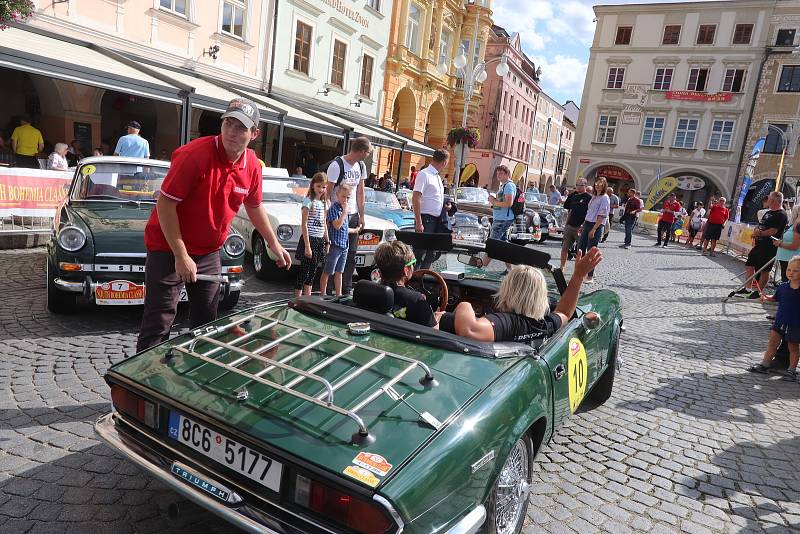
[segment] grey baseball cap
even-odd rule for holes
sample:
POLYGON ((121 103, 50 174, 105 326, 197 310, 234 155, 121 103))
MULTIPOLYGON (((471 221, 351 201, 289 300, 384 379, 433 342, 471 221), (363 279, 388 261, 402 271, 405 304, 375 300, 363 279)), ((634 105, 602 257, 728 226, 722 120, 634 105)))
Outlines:
POLYGON ((243 98, 235 98, 229 102, 226 112, 222 116, 222 118, 230 117, 239 120, 247 128, 251 128, 259 123, 260 119, 258 108, 256 104, 250 100, 243 98))

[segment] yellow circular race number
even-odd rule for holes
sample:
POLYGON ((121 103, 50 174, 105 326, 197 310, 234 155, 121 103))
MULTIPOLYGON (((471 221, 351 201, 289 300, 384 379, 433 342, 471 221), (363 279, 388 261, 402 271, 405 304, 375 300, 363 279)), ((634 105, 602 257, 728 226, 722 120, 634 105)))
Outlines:
POLYGON ((93 165, 86 165, 81 168, 81 174, 84 176, 89 176, 95 173, 97 168, 93 165))
POLYGON ((568 367, 568 377, 569 399, 571 412, 574 413, 584 397, 588 376, 586 351, 580 340, 576 338, 572 338, 569 342, 568 367))

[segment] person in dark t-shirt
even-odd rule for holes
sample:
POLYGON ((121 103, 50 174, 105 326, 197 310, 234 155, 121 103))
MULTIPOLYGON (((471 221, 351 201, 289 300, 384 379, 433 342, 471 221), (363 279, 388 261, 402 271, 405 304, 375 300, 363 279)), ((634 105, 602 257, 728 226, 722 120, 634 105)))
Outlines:
POLYGON ((375 253, 375 261, 381 275, 382 282, 392 288, 394 295, 394 305, 391 312, 395 317, 425 326, 436 327, 437 323, 430 305, 423 294, 404 286, 413 274, 416 261, 413 251, 408 245, 400 241, 393 242, 380 244, 375 253))
MULTIPOLYGON (((538 339, 550 337, 571 318, 575 311, 581 285, 586 275, 600 263, 602 256, 598 248, 592 247, 585 256, 579 250, 572 278, 553 312, 548 311, 550 307, 546 281, 541 271, 531 266, 517 265, 506 275, 501 283, 496 299, 495 311, 478 318, 471 304, 467 302, 460 303, 454 311, 453 328, 458 335, 484 342, 501 341, 511 341, 527 343, 538 339)), ((445 325, 444 315, 440 324, 445 325)))
POLYGON ((763 289, 768 282, 771 269, 765 269, 758 275, 758 287, 754 287, 755 279, 751 280, 755 272, 762 268, 776 256, 776 248, 772 243, 772 237, 781 237, 788 222, 787 214, 782 210, 783 194, 774 190, 768 197, 768 209, 761 218, 757 227, 752 232, 755 244, 749 253, 746 263, 746 278, 750 281, 739 292, 746 294, 748 299, 761 299, 759 288, 763 289))
POLYGON ((569 255, 569 251, 578 240, 580 231, 586 217, 589 203, 592 199, 592 195, 586 191, 587 181, 580 177, 576 182, 576 190, 568 195, 563 206, 568 212, 568 216, 563 233, 562 247, 560 258, 560 269, 564 269, 569 255))

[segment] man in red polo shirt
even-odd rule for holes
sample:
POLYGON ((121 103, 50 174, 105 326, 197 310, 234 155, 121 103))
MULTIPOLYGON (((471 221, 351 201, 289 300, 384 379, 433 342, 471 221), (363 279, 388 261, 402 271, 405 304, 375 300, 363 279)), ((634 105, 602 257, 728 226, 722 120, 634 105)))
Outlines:
POLYGON ((657 228, 657 243, 653 246, 662 246, 662 233, 664 234, 663 247, 667 247, 671 234, 671 228, 675 220, 676 214, 681 213, 681 204, 676 199, 676 195, 671 192, 663 204, 657 228))
POLYGON ((137 344, 137 353, 167 339, 176 313, 180 287, 185 283, 190 305, 190 320, 192 328, 216 319, 219 290, 219 282, 197 281, 197 274, 220 275, 221 267, 219 252, 228 234, 230 223, 243 203, 250 220, 278 258, 277 265, 291 267, 291 258, 277 240, 262 204, 262 169, 254 151, 247 149, 248 144, 259 136, 259 115, 257 106, 247 99, 239 98, 231 101, 222 117, 221 135, 198 138, 174 151, 170 169, 161 186, 161 193, 145 229, 145 244, 147 251, 145 278, 146 291, 143 317, 137 344))

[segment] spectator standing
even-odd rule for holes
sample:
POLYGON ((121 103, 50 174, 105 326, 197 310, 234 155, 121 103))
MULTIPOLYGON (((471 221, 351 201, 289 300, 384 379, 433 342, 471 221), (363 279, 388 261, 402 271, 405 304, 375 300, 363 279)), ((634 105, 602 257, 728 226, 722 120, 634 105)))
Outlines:
POLYGON ((377 185, 378 187, 379 182, 375 173, 370 173, 365 181, 365 187, 370 188, 376 188, 377 185))
POLYGON ((415 166, 413 164, 410 169, 410 174, 408 179, 409 185, 409 187, 413 190, 415 186, 416 180, 418 173, 415 166))
POLYGON ((65 156, 68 162, 69 167, 73 167, 77 166, 77 162, 83 159, 84 155, 82 151, 80 142, 77 140, 72 140, 70 143, 66 156, 65 156))
POLYGON ((38 153, 42 151, 44 147, 44 142, 40 130, 31 125, 31 119, 25 115, 19 118, 20 126, 16 127, 11 136, 11 145, 16 161, 16 166, 24 168, 39 169, 40 167, 37 157, 38 153))
POLYGON ((93 157, 104 156, 104 154, 102 148, 98 147, 96 148, 94 148, 92 154, 93 157))
POLYGON ((49 156, 47 162, 47 170, 55 170, 64 171, 68 170, 69 165, 66 156, 69 148, 67 144, 59 142, 55 144, 53 152, 49 156))
MULTIPOLYGON (((327 176, 321 172, 317 172, 311 179, 306 197, 303 200, 301 210, 301 236, 295 256, 301 262, 295 289, 295 296, 304 295, 311 295, 314 278, 318 269, 323 263, 330 241, 328 237, 325 198, 327 186, 327 176)), ((321 288, 323 295, 326 288, 321 288)))
POLYGON ((729 216, 729 210, 725 205, 727 200, 723 197, 719 197, 710 207, 700 246, 702 250, 702 255, 714 256, 716 245, 721 236, 723 227, 729 216))
POLYGON ((589 204, 593 196, 586 191, 587 185, 586 179, 582 178, 578 178, 576 182, 576 191, 572 192, 567 198, 564 203, 564 207, 568 212, 567 220, 564 228, 560 258, 560 269, 564 269, 569 256, 569 252, 573 246, 579 241, 581 228, 586 218, 589 204))
POLYGON ((149 142, 139 135, 141 130, 141 124, 136 121, 131 121, 127 126, 127 135, 121 137, 118 141, 113 155, 126 157, 145 158, 150 158, 150 153, 149 142))
POLYGON ((797 254, 800 249, 800 203, 791 210, 789 218, 789 223, 781 239, 774 238, 773 243, 777 249, 776 259, 779 263, 781 271, 781 278, 783 282, 788 282, 787 272, 788 262, 797 254))
POLYGON ((638 197, 637 192, 634 188, 630 188, 627 192, 627 199, 621 221, 624 225, 625 231, 625 238, 624 243, 619 247, 629 249, 632 243, 632 233, 638 219, 639 215, 643 209, 643 201, 638 197))
POLYGON ((560 205, 563 199, 561 193, 556 189, 555 185, 550 184, 549 188, 548 199, 548 204, 556 206, 560 205))
POLYGON ((307 178, 303 171, 302 167, 299 166, 295 168, 294 173, 290 176, 293 178, 298 178, 305 179, 307 178))
MULTIPOLYGON (((418 233, 446 233, 447 229, 442 223, 441 215, 444 203, 444 188, 440 173, 446 167, 449 160, 449 153, 441 148, 434 151, 431 163, 415 176, 412 198, 412 205, 415 217, 415 228, 418 233)), ((432 264, 440 255, 440 251, 421 249, 414 250, 418 263, 418 268, 429 269, 432 264)), ((411 170, 415 172, 414 166, 411 170)))
POLYGON ((700 230, 703 223, 702 219, 705 217, 706 211, 702 202, 696 202, 694 208, 691 213, 688 228, 689 234, 689 238, 686 244, 691 247, 697 234, 700 230))
POLYGON ((537 184, 533 184, 528 190, 530 192, 534 194, 540 194, 537 184))
POLYGON ((777 250, 773 243, 772 237, 782 236, 789 219, 782 208, 783 196, 780 192, 774 191, 769 194, 767 211, 763 215, 758 225, 751 233, 756 243, 749 253, 745 264, 746 268, 745 275, 748 280, 744 288, 740 289, 739 293, 748 294, 747 299, 761 299, 759 288, 764 289, 769 279, 771 269, 764 269, 758 276, 758 287, 755 287, 756 279, 752 276, 775 258, 777 250))
POLYGON ((680 213, 682 208, 680 204, 676 199, 675 193, 670 193, 664 202, 659 219, 657 229, 657 243, 653 246, 660 246, 667 247, 669 241, 672 234, 672 226, 676 219, 676 214, 680 213), (664 237, 662 246, 662 233, 664 237))
POLYGON ((348 222, 349 199, 352 194, 349 184, 344 183, 336 188, 335 199, 332 203, 327 213, 328 234, 330 241, 330 245, 320 279, 321 294, 326 296, 329 277, 333 275, 335 296, 343 296, 343 274, 350 244, 348 222))
POLYGON ((350 293, 352 286, 352 278, 356 267, 355 260, 358 247, 358 238, 360 230, 364 228, 365 216, 364 205, 365 199, 364 182, 367 176, 364 160, 370 156, 372 149, 369 139, 362 136, 351 140, 349 152, 345 155, 334 159, 327 168, 328 186, 328 199, 332 202, 335 198, 335 190, 340 184, 345 183, 350 187, 351 193, 348 203, 348 228, 356 230, 348 233, 349 242, 347 250, 347 256, 343 274, 342 289, 344 293, 350 293))
MULTIPOLYGON (((588 250, 598 246, 600 240, 603 234, 603 226, 607 220, 610 208, 610 199, 606 193, 607 183, 605 178, 601 177, 595 180, 592 189, 592 198, 588 206, 586 218, 583 225, 579 246, 579 248, 585 255, 588 250)), ((585 282, 592 283, 594 274, 594 268, 586 276, 585 282)))
POLYGON ((608 224, 605 225, 604 231, 604 235, 601 242, 605 242, 607 240, 610 230, 611 225, 614 223, 614 217, 616 212, 619 208, 621 203, 619 196, 616 195, 612 187, 608 187, 607 192, 610 202, 610 208, 609 215, 608 224))
MULTIPOLYGON (((511 179, 511 174, 509 169, 506 165, 501 165, 496 168, 495 173, 500 183, 496 195, 489 195, 488 200, 493 210, 493 218, 489 238, 507 242, 508 230, 514 224, 515 216, 512 209, 512 205, 517 194, 517 187, 511 179)), ((488 265, 491 260, 487 257, 484 266, 488 265)), ((510 264, 506 264, 508 269, 512 266, 510 264)))

